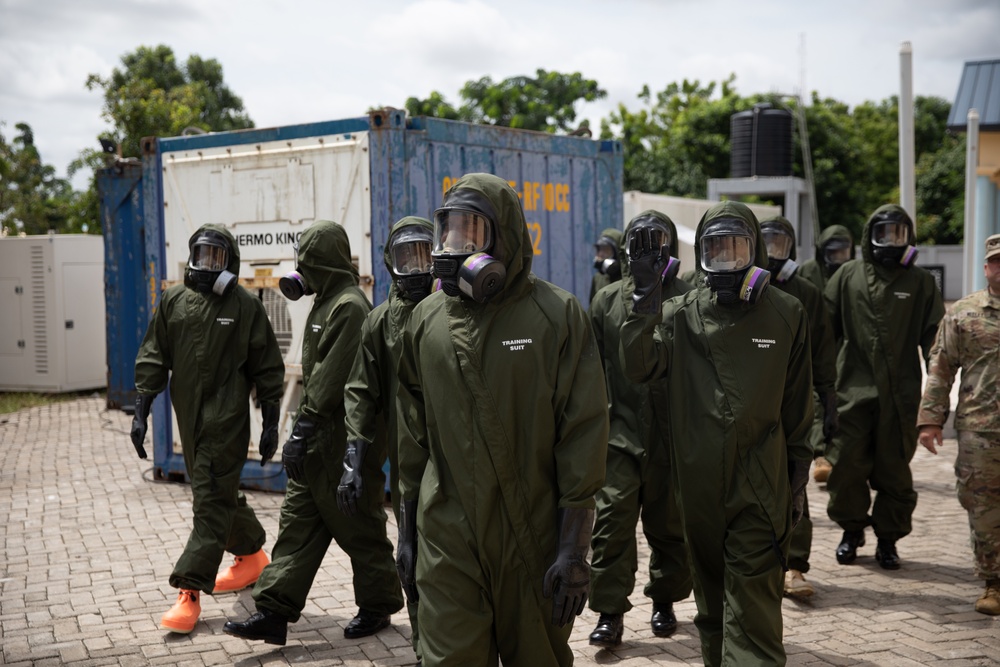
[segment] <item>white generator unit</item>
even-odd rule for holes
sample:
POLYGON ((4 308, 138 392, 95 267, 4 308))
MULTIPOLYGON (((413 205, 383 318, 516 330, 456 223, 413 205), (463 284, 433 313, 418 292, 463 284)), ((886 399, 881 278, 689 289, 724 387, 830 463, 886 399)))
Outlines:
MULTIPOLYGON (((628 191, 623 194, 624 225, 641 212, 652 209, 665 214, 674 222, 677 229, 679 245, 678 252, 682 273, 697 267, 693 247, 697 226, 701 218, 708 209, 719 202, 664 195, 646 193, 638 191, 628 191)), ((783 214, 780 206, 757 204, 746 204, 760 220, 783 214)))
POLYGON ((0 391, 27 391, 57 393, 105 387, 107 383, 104 280, 104 249, 102 236, 78 234, 48 235, 0 238, 0 391))

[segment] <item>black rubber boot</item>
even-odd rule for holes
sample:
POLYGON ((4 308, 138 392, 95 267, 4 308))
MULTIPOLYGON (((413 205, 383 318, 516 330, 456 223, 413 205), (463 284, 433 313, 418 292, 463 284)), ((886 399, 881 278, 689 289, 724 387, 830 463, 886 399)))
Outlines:
POLYGON ((623 632, 623 614, 607 614, 601 613, 596 627, 589 637, 589 641, 590 645, 605 648, 613 648, 621 644, 623 632))
POLYGON ((673 610, 673 606, 672 602, 660 603, 653 602, 653 612, 651 618, 651 626, 654 636, 661 637, 670 637, 677 629, 677 620, 673 610))
POLYGON ((865 544, 864 531, 860 530, 858 531, 844 531, 841 541, 836 550, 836 559, 841 564, 847 564, 851 563, 856 559, 857 553, 857 549, 865 544))
POLYGON ((360 608, 358 613, 348 624, 344 630, 344 636, 349 639, 366 637, 372 635, 389 626, 390 622, 390 615, 386 614, 385 615, 360 608))
POLYGON ((894 540, 878 538, 875 556, 876 560, 883 569, 892 570, 896 570, 900 568, 900 559, 898 555, 894 540))
POLYGON ((227 622, 223 628, 223 633, 251 640, 262 640, 267 644, 286 645, 288 619, 281 615, 266 609, 261 609, 242 622, 227 622))

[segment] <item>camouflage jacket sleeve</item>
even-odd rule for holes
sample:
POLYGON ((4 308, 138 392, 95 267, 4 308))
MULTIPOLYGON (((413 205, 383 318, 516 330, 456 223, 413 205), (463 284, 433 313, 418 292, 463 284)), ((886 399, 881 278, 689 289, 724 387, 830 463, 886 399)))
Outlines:
POLYGON ((961 364, 960 357, 960 332, 954 312, 946 315, 941 322, 933 345, 930 352, 927 378, 919 408, 917 426, 932 425, 942 426, 946 421, 950 405, 950 392, 957 371, 961 364))

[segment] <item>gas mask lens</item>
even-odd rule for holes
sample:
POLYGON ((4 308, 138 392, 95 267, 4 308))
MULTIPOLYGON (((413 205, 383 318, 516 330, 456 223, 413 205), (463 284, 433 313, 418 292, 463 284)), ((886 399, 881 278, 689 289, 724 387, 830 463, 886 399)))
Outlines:
POLYGON ((844 263, 850 259, 850 243, 845 240, 832 240, 824 246, 823 251, 824 263, 833 266, 838 266, 844 263))
POLYGON ((428 238, 420 239, 403 240, 394 244, 391 250, 392 265, 393 271, 396 275, 403 276, 414 274, 425 274, 430 273, 432 265, 431 250, 431 243, 428 238))
POLYGON ((909 225, 902 221, 890 220, 875 223, 872 229, 872 243, 877 246, 884 247, 903 247, 909 244, 909 225))
POLYGON ((790 257, 792 246, 792 238, 783 230, 776 228, 769 227, 762 230, 763 239, 766 245, 767 253, 769 259, 776 260, 785 260, 790 257))
POLYGON ((602 238, 602 239, 595 244, 595 260, 603 260, 612 258, 616 253, 614 246, 609 241, 602 238))
POLYGON ((492 243, 491 232, 492 226, 486 217, 473 211, 454 209, 440 209, 435 213, 434 222, 434 247, 433 254, 454 255, 466 255, 478 252, 488 251, 492 243))
POLYGON ((196 270, 216 272, 224 270, 228 265, 228 250, 223 246, 198 240, 192 247, 189 263, 189 267, 196 270))
POLYGON ((701 263, 704 270, 710 272, 722 272, 739 271, 753 264, 754 256, 753 240, 748 236, 737 235, 739 236, 722 235, 718 236, 706 236, 701 238, 701 263))

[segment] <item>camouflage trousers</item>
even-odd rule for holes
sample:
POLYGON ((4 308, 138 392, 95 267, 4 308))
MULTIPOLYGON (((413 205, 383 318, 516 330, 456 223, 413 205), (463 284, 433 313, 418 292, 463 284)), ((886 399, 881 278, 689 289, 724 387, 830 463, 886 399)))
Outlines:
POLYGON ((968 512, 971 534, 971 542, 975 560, 975 573, 982 579, 1000 579, 1000 433, 985 433, 969 431, 958 431, 958 454, 955 466, 957 481, 957 495, 960 503, 968 512))

